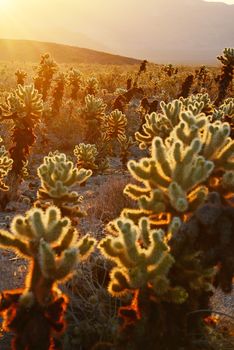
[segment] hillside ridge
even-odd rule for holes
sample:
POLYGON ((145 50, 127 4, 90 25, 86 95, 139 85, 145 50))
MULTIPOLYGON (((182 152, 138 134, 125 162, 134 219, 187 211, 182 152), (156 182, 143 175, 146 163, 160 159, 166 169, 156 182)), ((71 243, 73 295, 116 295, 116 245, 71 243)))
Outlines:
POLYGON ((125 64, 139 64, 142 60, 137 59, 109 53, 75 46, 62 44, 51 42, 46 42, 30 40, 12 39, 0 39, 0 61, 8 61, 31 62, 37 62, 40 55, 46 53, 44 52, 49 52, 55 60, 59 63, 69 63, 106 64, 120 65, 125 64))

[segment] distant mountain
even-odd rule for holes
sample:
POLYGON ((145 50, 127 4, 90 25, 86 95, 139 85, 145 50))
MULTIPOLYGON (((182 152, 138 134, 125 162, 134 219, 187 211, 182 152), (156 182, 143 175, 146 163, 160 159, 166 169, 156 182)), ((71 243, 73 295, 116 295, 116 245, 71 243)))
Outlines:
MULTIPOLYGON (((58 1, 57 15, 54 17, 53 6, 45 8, 41 0, 41 6, 31 6, 31 16, 26 16, 27 11, 11 12, 12 19, 19 19, 12 22, 0 10, 0 34, 2 38, 38 40, 42 42, 54 42, 62 44, 88 48, 94 50, 108 52, 115 54, 149 60, 158 63, 199 64, 217 64, 216 56, 220 54, 224 47, 234 47, 234 5, 230 5, 220 2, 207 2, 203 0, 94 0, 85 1, 79 0, 66 0, 67 6, 63 5, 65 0, 58 1), (39 11, 38 16, 35 9, 39 11), (39 20, 43 17, 43 22, 39 20)), ((18 47, 24 43, 20 42, 14 48, 15 57, 8 50, 7 57, 19 58, 25 59, 23 52, 27 53, 27 57, 35 59, 35 55, 31 50, 33 45, 24 45, 24 51, 18 47)), ((81 62, 85 59, 107 61, 111 60, 111 56, 98 55, 91 51, 79 51, 81 62)), ((64 49, 64 53, 58 48, 58 56, 68 61, 78 59, 77 49, 64 49)), ((0 60, 6 53, 6 44, 3 53, 0 49, 0 60)), ((41 43, 33 46, 41 52, 41 43)), ((114 61, 119 62, 118 57, 114 61)), ((53 48, 49 47, 48 52, 53 48)))
POLYGON ((40 58, 41 54, 49 52, 55 60, 59 63, 80 63, 95 64, 93 63, 118 65, 127 64, 131 65, 134 64, 139 64, 141 61, 136 59, 107 53, 84 48, 60 44, 43 42, 27 40, 20 40, 0 39, 0 61, 8 61, 31 62, 38 62, 40 58))

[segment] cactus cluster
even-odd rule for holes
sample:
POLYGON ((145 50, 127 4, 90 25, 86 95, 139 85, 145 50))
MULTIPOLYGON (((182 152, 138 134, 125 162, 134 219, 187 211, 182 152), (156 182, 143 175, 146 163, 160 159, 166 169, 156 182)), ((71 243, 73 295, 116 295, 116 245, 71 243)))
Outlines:
MULTIPOLYGON (((234 98, 224 98, 230 92, 233 73, 233 49, 226 49, 219 59, 222 64, 222 74, 214 81, 215 68, 208 71, 203 65, 199 70, 149 64, 144 60, 138 68, 125 72, 119 67, 87 78, 85 66, 81 65, 82 73, 76 68, 57 73, 59 67, 49 54, 43 55, 34 80, 35 85, 24 86, 26 74, 20 70, 16 74, 19 84, 15 91, 0 95, 0 119, 4 121, 1 135, 13 131, 9 155, 4 146, 0 146, 0 188, 2 209, 10 187, 12 193, 22 191, 21 200, 13 202, 17 209, 32 202, 32 208, 23 215, 16 215, 11 224, 9 215, 5 216, 5 230, 0 229, 0 248, 11 250, 29 261, 29 266, 24 289, 0 292, 0 313, 3 330, 13 332, 12 349, 17 350, 36 350, 90 348, 163 350, 186 349, 215 349, 208 345, 210 328, 205 327, 203 316, 211 317, 210 299, 217 287, 227 294, 233 290, 234 262, 234 213, 233 202, 234 180, 234 98), (37 162, 37 157, 28 158, 29 148, 35 141, 35 126, 40 137, 43 127, 49 134, 48 142, 63 142, 55 148, 63 150, 69 146, 69 156, 58 151, 49 153, 37 169, 40 184, 33 203, 35 186, 33 175, 37 162), (26 171, 27 164, 31 165, 30 180, 15 192, 14 184, 26 171), (113 157, 100 187, 100 175, 87 188, 83 187, 92 174, 102 173, 107 168, 109 157, 113 157), (124 195, 133 200, 132 205, 116 192, 124 187, 124 195), (93 229, 98 241, 86 232, 86 225, 93 229), (97 249, 87 265, 84 261, 89 257, 97 244, 97 249), (11 169, 18 177, 6 178, 11 169), (65 318, 69 326, 68 332, 60 337, 66 326, 65 318), (115 214, 119 217, 103 227, 115 214), (85 208, 93 214, 86 219, 85 208), (138 142, 140 149, 129 150, 138 142), (201 333, 202 341, 193 341, 201 333), (106 186, 107 178, 111 178, 110 185, 106 186), (188 94, 193 84, 193 94, 188 94), (87 202, 82 200, 87 192, 87 202), (68 309, 69 298, 71 294, 71 304, 68 309), (71 161, 76 156, 76 165, 71 161), (178 93, 183 81, 182 92, 178 93)), ((43 156, 52 148, 52 144, 43 143, 43 156)), ((37 142, 33 151, 41 153, 41 143, 37 142)))
POLYGON ((234 164, 233 160, 234 142, 229 135, 231 131, 228 123, 223 123, 219 121, 212 123, 202 114, 195 115, 190 111, 180 113, 180 121, 170 134, 169 138, 165 140, 159 137, 155 137, 152 142, 151 157, 140 159, 140 162, 130 161, 128 165, 130 172, 136 180, 140 181, 144 186, 130 185, 126 187, 125 192, 133 199, 138 200, 139 206, 139 210, 125 210, 124 213, 129 216, 138 216, 145 212, 149 213, 153 216, 157 214, 169 212, 183 213, 192 211, 205 200, 209 188, 212 188, 212 183, 216 185, 217 191, 217 177, 219 180, 219 184, 223 185, 222 192, 225 193, 224 188, 233 189, 234 164))
POLYGON ((162 113, 154 112, 150 113, 145 116, 145 122, 142 126, 142 132, 138 131, 135 135, 136 139, 139 143, 139 147, 142 149, 148 148, 151 144, 154 137, 159 136, 165 139, 169 136, 174 127, 180 122, 180 117, 183 112, 192 112, 195 117, 201 113, 208 115, 210 119, 218 119, 217 115, 216 117, 217 112, 212 105, 211 101, 208 94, 197 94, 195 95, 191 95, 186 98, 181 97, 166 104, 163 100, 160 104, 161 109, 162 113))

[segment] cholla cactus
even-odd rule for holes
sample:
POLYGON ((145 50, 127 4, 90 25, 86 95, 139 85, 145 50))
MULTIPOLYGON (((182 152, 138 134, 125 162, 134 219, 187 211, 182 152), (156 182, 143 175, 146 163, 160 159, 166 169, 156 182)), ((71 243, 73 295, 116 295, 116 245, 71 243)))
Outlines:
POLYGON ((77 165, 78 169, 82 168, 86 169, 97 170, 98 168, 97 164, 95 164, 95 163, 98 153, 96 146, 92 144, 88 144, 80 143, 81 144, 75 146, 74 153, 74 154, 77 158, 77 165))
MULTIPOLYGON (((175 263, 173 256, 171 255, 162 230, 154 230, 150 229, 150 223, 146 218, 142 218, 136 227, 131 220, 123 219, 118 219, 115 223, 117 230, 115 236, 111 235, 106 237, 100 242, 99 247, 105 256, 113 261, 117 266, 112 269, 110 275, 110 282, 108 288, 109 292, 114 296, 123 297, 131 293, 133 296, 130 305, 122 306, 118 309, 118 314, 122 321, 121 327, 115 339, 116 343, 114 348, 119 349, 127 348, 130 349, 152 349, 156 346, 160 349, 165 349, 169 339, 164 335, 174 327, 170 323, 169 318, 174 317, 168 310, 179 310, 187 300, 188 294, 184 288, 171 283, 170 273, 175 263)), ((178 337, 178 330, 176 336, 178 337)))
POLYGON ((223 54, 222 56, 218 56, 217 58, 222 64, 222 73, 219 77, 219 92, 217 98, 215 102, 216 106, 219 106, 222 102, 233 79, 234 65, 234 48, 226 48, 223 50, 223 54))
MULTIPOLYGON (((3 144, 0 148, 0 190, 3 191, 8 191, 9 189, 9 187, 4 183, 4 179, 7 175, 10 170, 11 170, 13 161, 10 157, 9 159, 8 153, 6 150, 4 145, 3 144)), ((2 142, 1 136, 0 138, 0 142, 2 142)))
POLYGON ((131 220, 123 219, 116 220, 116 225, 118 229, 118 237, 109 236, 105 238, 100 242, 99 246, 103 254, 108 258, 114 261, 118 265, 110 273, 111 280, 108 289, 113 296, 121 296, 127 293, 137 290, 141 293, 148 288, 152 288, 153 293, 161 300, 166 300, 170 302, 181 303, 186 300, 187 294, 183 288, 171 287, 167 276, 169 271, 174 263, 174 259, 170 254, 167 246, 163 241, 163 230, 150 230, 149 222, 146 218, 142 218, 139 223, 139 226, 134 225, 131 220))
POLYGON ((153 140, 151 158, 142 158, 139 163, 133 160, 129 162, 128 167, 130 172, 136 180, 143 182, 144 188, 134 185, 128 185, 124 191, 133 199, 137 200, 141 209, 124 210, 124 213, 131 217, 141 214, 142 216, 145 211, 153 215, 168 211, 173 213, 174 209, 178 213, 186 212, 193 209, 203 201, 208 191, 205 187, 197 185, 207 180, 212 171, 214 166, 212 162, 206 161, 203 157, 198 155, 201 148, 199 140, 194 140, 191 145, 183 149, 181 142, 177 141, 173 146, 171 151, 164 145, 161 138, 157 137, 153 140))
POLYGON ((79 216, 84 214, 80 212, 78 205, 82 201, 82 197, 76 192, 71 190, 72 186, 76 184, 81 184, 85 182, 92 174, 92 170, 80 169, 75 168, 72 162, 67 160, 66 155, 62 153, 55 152, 55 154, 51 153, 46 157, 45 157, 42 165, 38 169, 38 175, 41 181, 41 187, 39 188, 37 196, 38 196, 39 202, 46 200, 52 201, 52 203, 59 207, 64 215, 79 216))
POLYGON ((195 78, 197 79, 198 85, 198 89, 204 88, 208 79, 210 78, 210 76, 208 68, 204 65, 202 65, 199 69, 195 70, 195 78))
POLYGON ((181 88, 181 92, 178 95, 178 99, 179 97, 183 97, 185 98, 189 96, 190 90, 194 81, 194 76, 191 74, 189 74, 185 79, 183 83, 181 88))
POLYGON ((58 67, 56 62, 51 58, 50 54, 47 53, 43 55, 42 54, 40 63, 37 69, 37 75, 34 79, 34 83, 37 90, 41 93, 42 93, 43 101, 45 101, 48 95, 49 90, 51 86, 52 80, 54 75, 57 71, 58 67))
POLYGON ((147 114, 145 118, 146 120, 142 127, 144 133, 136 132, 135 135, 136 139, 139 143, 139 147, 142 149, 148 148, 152 143, 152 141, 155 136, 159 136, 165 139, 169 136, 174 127, 177 126, 180 121, 182 112, 188 111, 192 112, 195 116, 201 113, 204 108, 208 108, 209 102, 210 102, 207 94, 196 94, 198 95, 193 95, 186 99, 182 98, 174 100, 169 103, 161 102, 160 105, 162 113, 151 112, 151 114, 147 114))
POLYGON ((231 133, 230 135, 233 139, 234 135, 234 98, 227 98, 222 105, 216 110, 215 111, 212 117, 214 121, 215 120, 220 120, 226 122, 228 122, 231 128, 231 133))
POLYGON ((55 84, 54 88, 52 92, 52 100, 53 98, 52 105, 52 111, 53 115, 59 113, 60 109, 61 108, 66 84, 66 79, 64 74, 62 73, 60 73, 55 79, 55 84))
POLYGON ((173 75, 178 73, 178 68, 175 68, 172 64, 168 64, 168 65, 163 66, 161 70, 164 72, 170 77, 173 75))
MULTIPOLYGON (((218 110, 214 110, 208 94, 195 94, 197 95, 192 95, 187 98, 181 97, 179 100, 177 99, 167 104, 163 102, 160 103, 162 113, 158 113, 154 112, 145 116, 146 121, 142 128, 144 132, 136 132, 135 135, 136 139, 139 143, 139 147, 142 149, 150 148, 152 141, 155 136, 159 136, 166 139, 174 129, 179 124, 184 127, 181 121, 185 115, 184 111, 185 112, 189 112, 192 119, 207 119, 207 123, 209 121, 222 120, 224 115, 224 110, 230 114, 232 111, 232 101, 227 100, 228 105, 222 106, 218 110), (205 118, 205 115, 202 116, 201 113, 207 114, 208 118, 205 118)), ((195 132, 193 123, 192 131, 195 132)))
POLYGON ((81 87, 82 82, 83 80, 81 72, 79 70, 72 68, 73 69, 69 70, 67 78, 68 82, 68 84, 71 88, 71 93, 70 98, 74 101, 76 101, 78 97, 78 93, 81 87))
POLYGON ((43 103, 40 95, 33 85, 23 86, 19 85, 16 90, 12 93, 10 93, 6 99, 5 104, 1 104, 1 119, 12 119, 17 126, 23 128, 25 124, 29 124, 26 126, 32 126, 34 122, 39 120, 43 109, 43 103))
POLYGON ((85 106, 78 111, 78 112, 84 123, 86 129, 85 136, 86 141, 92 143, 98 139, 99 138, 100 138, 101 133, 100 128, 100 124, 102 121, 104 117, 104 112, 106 108, 106 104, 104 104, 103 100, 92 95, 87 95, 85 98, 85 106))
POLYGON ((27 73, 25 71, 21 70, 17 70, 15 73, 15 75, 17 79, 17 85, 21 85, 23 86, 25 82, 26 76, 27 78, 27 73))
POLYGON ((213 109, 212 103, 208 94, 206 93, 200 93, 198 94, 193 94, 186 98, 180 97, 180 101, 182 101, 184 109, 192 112, 195 114, 204 113, 207 115, 212 115, 213 111, 214 113, 214 107, 213 109))
POLYGON ((120 148, 120 157, 122 164, 122 166, 124 169, 128 167, 127 166, 128 159, 130 155, 130 151, 131 147, 135 145, 137 143, 131 138, 133 137, 127 137, 121 141, 120 148))
POLYGON ((126 116, 120 111, 118 110, 114 110, 108 115, 103 118, 102 129, 102 137, 104 141, 109 142, 113 140, 117 140, 120 143, 126 139, 126 136, 125 131, 126 133, 127 120, 126 116))
POLYGON ((14 162, 12 170, 14 173, 19 175, 27 159, 29 152, 30 147, 32 146, 35 140, 34 127, 40 120, 41 115, 43 110, 43 102, 40 94, 35 89, 33 85, 25 86, 19 85, 17 89, 12 93, 9 94, 4 104, 0 105, 0 118, 3 120, 7 119, 11 119, 14 123, 13 132, 12 138, 14 143, 13 147, 9 151, 10 155, 14 162))
POLYGON ((85 98, 85 107, 80 110, 80 115, 82 115, 86 120, 90 120, 94 119, 101 120, 104 114, 106 107, 106 105, 101 98, 96 98, 95 96, 91 95, 87 95, 85 98))
POLYGON ((68 301, 58 288, 58 283, 64 281, 69 278, 77 264, 89 256, 95 244, 95 240, 87 235, 77 241, 78 235, 76 230, 71 227, 71 221, 67 218, 61 218, 61 214, 58 208, 51 206, 44 212, 40 209, 32 209, 27 212, 25 217, 19 215, 15 217, 11 225, 11 232, 4 231, 0 230, 0 246, 14 250, 31 261, 31 266, 26 281, 27 281, 25 289, 21 291, 2 292, 0 302, 0 312, 3 314, 5 330, 10 330, 15 332, 15 337, 13 343, 14 349, 44 349, 46 350, 53 347, 53 335, 55 331, 59 333, 64 330, 65 323, 63 317, 68 301))
MULTIPOLYGON (((230 127, 228 123, 222 123, 218 121, 212 124, 201 114, 195 117, 191 112, 183 112, 180 116, 181 121, 172 131, 169 138, 165 141, 159 137, 155 137, 152 144, 151 157, 141 159, 140 162, 130 161, 128 165, 129 170, 135 179, 143 183, 145 187, 133 185, 128 185, 125 190, 125 193, 138 202, 140 209, 135 210, 124 210, 124 214, 132 218, 141 216, 147 212, 149 216, 162 213, 169 212, 185 213, 194 209, 203 202, 208 192, 207 179, 219 179, 223 173, 223 187, 230 185, 231 189, 233 185, 234 167, 234 141, 229 137, 230 133, 230 127), (207 186, 202 186, 203 182, 207 186)), ((217 181, 210 181, 209 185, 212 189, 212 183, 216 183, 216 190, 218 190, 217 185, 217 181)))
POLYGON ((98 81, 95 77, 91 77, 89 78, 88 78, 86 82, 85 90, 86 96, 87 94, 92 95, 96 95, 97 91, 98 93, 99 85, 98 81))

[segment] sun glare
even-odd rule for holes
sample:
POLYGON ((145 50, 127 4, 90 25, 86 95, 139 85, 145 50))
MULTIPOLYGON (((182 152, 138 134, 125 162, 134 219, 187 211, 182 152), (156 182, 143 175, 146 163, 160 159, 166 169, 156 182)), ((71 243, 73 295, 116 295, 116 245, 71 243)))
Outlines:
POLYGON ((7 8, 8 6, 9 8, 9 6, 11 2, 12 1, 6 0, 0 0, 0 9, 2 10, 3 8, 3 10, 7 8))

